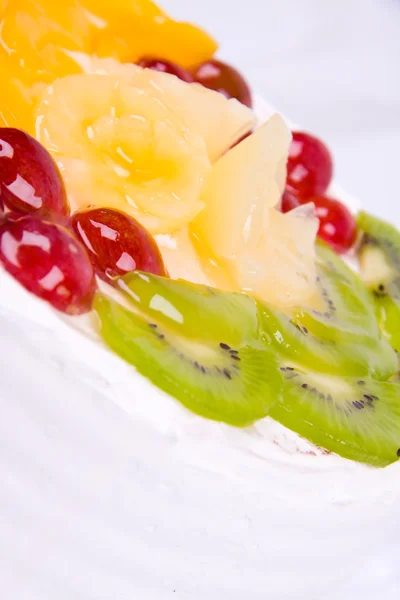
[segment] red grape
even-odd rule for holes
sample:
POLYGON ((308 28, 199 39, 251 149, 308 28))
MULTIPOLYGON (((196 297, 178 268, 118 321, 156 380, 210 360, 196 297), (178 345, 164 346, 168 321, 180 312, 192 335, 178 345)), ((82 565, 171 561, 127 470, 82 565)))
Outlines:
POLYGON ((51 156, 41 144, 28 134, 20 130, 11 128, 0 128, 0 195, 5 205, 10 209, 19 213, 32 214, 49 220, 64 221, 68 217, 69 209, 67 198, 61 175, 51 156))
POLYGON ((247 83, 241 74, 234 68, 227 64, 217 60, 210 60, 198 66, 195 70, 193 74, 195 81, 210 89, 220 92, 227 98, 235 98, 250 108, 252 107, 252 97, 250 89, 247 83))
POLYGON ((314 195, 323 194, 326 190, 331 182, 333 171, 333 165, 331 155, 329 151, 322 141, 304 132, 293 132, 293 138, 289 151, 289 155, 287 169, 287 186, 294 189, 296 193, 304 199, 314 195))
POLYGON ((189 83, 193 83, 193 78, 191 74, 183 68, 175 63, 163 59, 153 58, 143 58, 139 61, 138 65, 145 68, 174 75, 185 82, 189 83))
POLYGON ((339 254, 345 253, 354 244, 357 233, 357 228, 355 219, 351 212, 340 202, 325 195, 319 195, 310 197, 307 201, 315 203, 316 214, 320 222, 318 236, 330 245, 339 254))
POLYGON ((48 302, 55 308, 68 314, 80 314, 90 310, 92 298, 95 290, 95 281, 93 268, 84 248, 69 231, 62 226, 44 221, 35 216, 15 217, 8 216, 6 220, 0 225, 0 261, 8 272, 13 276, 28 290, 48 302))
POLYGON ((148 231, 134 219, 122 212, 107 208, 100 208, 75 213, 71 220, 73 229, 85 245, 92 262, 98 275, 107 281, 116 276, 123 275, 132 270, 139 270, 163 276, 167 275, 160 251, 155 241, 148 231))
POLYGON ((299 199, 291 190, 285 189, 285 190, 282 197, 282 201, 281 210, 285 213, 290 211, 299 206, 300 206, 301 203, 299 199))

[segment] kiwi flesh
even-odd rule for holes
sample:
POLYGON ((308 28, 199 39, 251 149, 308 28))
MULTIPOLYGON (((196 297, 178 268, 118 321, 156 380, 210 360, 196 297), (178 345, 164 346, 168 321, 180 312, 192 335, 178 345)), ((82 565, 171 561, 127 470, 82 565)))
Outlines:
POLYGON ((261 340, 258 312, 255 301, 241 294, 222 293, 204 286, 169 280, 151 275, 136 273, 122 279, 120 287, 129 301, 129 308, 99 292, 95 298, 94 307, 100 321, 101 335, 108 346, 161 389, 173 396, 189 409, 204 417, 238 426, 245 426, 267 415, 272 405, 277 401, 283 387, 283 377, 278 364, 278 356, 272 347, 261 340))
POLYGON ((360 244, 359 253, 360 271, 365 284, 373 295, 376 306, 378 320, 381 328, 395 350, 400 352, 400 233, 395 227, 381 220, 362 211, 358 218, 358 226, 363 233, 360 244))
POLYGON ((270 307, 260 305, 260 314, 266 337, 278 346, 280 354, 315 370, 340 375, 371 376, 377 379, 387 379, 397 370, 397 361, 395 353, 379 328, 373 299, 358 276, 352 272, 342 259, 326 246, 319 244, 317 265, 318 281, 323 306, 321 311, 299 308, 295 309, 294 314, 289 318, 270 307))
POLYGON ((319 338, 310 330, 277 311, 273 308, 259 303, 259 307, 264 339, 269 343, 276 346, 278 352, 285 360, 289 359, 316 371, 336 375, 358 376, 363 377, 370 376, 380 380, 388 379, 397 369, 397 361, 395 353, 389 343, 379 333, 377 337, 367 336, 350 336, 343 335, 342 340, 337 340, 333 335, 330 340, 328 336, 319 338))
POLYGON ((321 242, 317 244, 317 284, 320 292, 322 304, 321 310, 311 310, 297 309, 294 313, 294 321, 305 327, 321 339, 334 339, 338 341, 345 341, 350 336, 379 336, 380 332, 375 312, 375 308, 369 293, 360 277, 346 265, 342 258, 321 242))
POLYGON ((222 340, 230 339, 230 345, 236 345, 245 339, 253 339, 259 335, 259 317, 257 305, 253 299, 245 294, 222 292, 209 286, 193 284, 185 280, 175 280, 165 277, 158 277, 150 274, 133 271, 118 280, 118 287, 129 300, 131 304, 135 309, 143 312, 151 318, 173 330, 195 340, 208 340, 218 337, 222 340))
POLYGON ((285 426, 318 445, 343 457, 381 467, 387 466, 400 458, 400 384, 396 382, 381 382, 370 379, 362 379, 354 377, 340 377, 327 374, 316 373, 295 363, 287 362, 280 367, 285 379, 283 393, 279 400, 271 409, 270 416, 285 426))

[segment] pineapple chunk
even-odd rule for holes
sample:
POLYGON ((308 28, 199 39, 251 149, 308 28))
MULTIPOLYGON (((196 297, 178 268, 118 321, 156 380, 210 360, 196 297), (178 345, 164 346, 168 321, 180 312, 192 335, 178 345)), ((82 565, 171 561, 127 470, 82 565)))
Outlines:
POLYGON ((210 160, 220 155, 253 124, 254 119, 251 111, 234 100, 228 100, 221 95, 197 85, 187 84, 170 75, 110 60, 93 60, 89 73, 61 78, 46 89, 37 110, 37 137, 53 154, 64 176, 72 209, 84 208, 90 205, 115 207, 131 214, 153 233, 166 233, 175 231, 191 222, 202 209, 200 195, 205 178, 210 168, 210 160))
POLYGON ((256 132, 222 157, 214 166, 206 181, 202 196, 205 207, 192 225, 192 230, 230 274, 237 289, 251 293, 285 310, 293 306, 313 304, 316 295, 315 242, 318 225, 312 205, 282 215, 276 208, 283 192, 286 175, 286 164, 291 135, 281 116, 274 115, 256 132))

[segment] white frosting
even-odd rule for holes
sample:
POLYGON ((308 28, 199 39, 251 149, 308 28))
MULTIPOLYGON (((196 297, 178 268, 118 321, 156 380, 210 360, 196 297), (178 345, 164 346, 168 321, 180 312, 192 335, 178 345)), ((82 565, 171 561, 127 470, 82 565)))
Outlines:
MULTIPOLYGON (((0 268, 0 411, 0 470, 0 529, 3 533, 0 555, 11 567, 0 578, 5 597, 51 600, 57 591, 57 600, 142 598, 147 599, 275 600, 354 598, 338 594, 343 584, 395 534, 400 490, 400 464, 379 470, 324 453, 268 418, 245 431, 199 418, 148 382, 104 346, 84 318, 65 318, 27 292, 0 268)), ((378 576, 373 562, 364 579, 378 576)), ((362 600, 375 599, 367 587, 362 600)), ((382 581, 392 574, 382 570, 382 581)), ((263 107, 262 116, 270 109, 263 107)))

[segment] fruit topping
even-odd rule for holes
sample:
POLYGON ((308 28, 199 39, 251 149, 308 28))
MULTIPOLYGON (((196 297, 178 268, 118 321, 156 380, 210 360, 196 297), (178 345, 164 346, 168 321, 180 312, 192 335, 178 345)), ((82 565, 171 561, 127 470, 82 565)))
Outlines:
POLYGON ((379 335, 379 328, 375 316, 375 310, 369 294, 358 275, 347 266, 343 260, 324 244, 318 244, 317 251, 317 286, 320 293, 321 302, 318 310, 307 311, 301 310, 296 311, 296 318, 309 329, 313 331, 320 337, 347 334, 366 334, 374 336, 379 335))
POLYGON ((175 63, 161 59, 155 58, 142 58, 138 63, 139 67, 151 69, 157 71, 174 75, 183 81, 190 83, 194 82, 192 75, 186 70, 181 67, 175 63))
POLYGON ((243 76, 235 69, 231 66, 221 61, 213 59, 199 65, 193 72, 193 76, 196 81, 206 87, 221 93, 227 98, 235 98, 250 108, 252 107, 252 97, 250 89, 243 76))
POLYGON ((87 312, 91 307, 92 298, 95 290, 95 284, 93 268, 84 248, 67 229, 61 226, 41 220, 35 216, 26 216, 15 219, 12 215, 0 225, 0 261, 6 270, 28 290, 49 303, 58 310, 71 315, 87 312))
POLYGON ((345 253, 354 245, 357 234, 357 227, 355 218, 345 205, 334 199, 325 195, 311 196, 307 201, 314 203, 316 216, 318 217, 319 221, 318 237, 328 243, 337 253, 341 254, 345 253))
POLYGON ((39 90, 25 87, 22 82, 23 70, 12 63, 8 56, 3 56, 0 49, 0 74, 2 83, 1 87, 0 102, 0 126, 11 127, 16 127, 34 133, 34 124, 33 113, 36 94, 39 90))
POLYGON ((82 4, 94 15, 98 16, 106 22, 111 21, 116 18, 123 18, 156 17, 166 17, 166 13, 151 0, 113 0, 113 3, 108 0, 81 0, 82 4))
POLYGON ((281 205, 282 212, 285 213, 290 211, 298 207, 301 203, 298 197, 291 190, 287 189, 286 188, 282 196, 281 205))
POLYGON ((327 190, 332 178, 333 166, 331 154, 322 141, 311 135, 303 132, 294 131, 291 145, 290 145, 287 169, 287 185, 295 190, 298 195, 307 200, 311 196, 322 194, 327 190))
POLYGON ((21 69, 21 81, 28 86, 40 82, 50 83, 57 77, 81 71, 79 65, 66 51, 90 51, 92 35, 95 28, 88 18, 87 12, 78 0, 64 0, 58 3, 51 0, 5 0, 5 5, 2 10, 1 23, 1 37, 0 54, 6 56, 15 69, 21 69))
POLYGON ((121 279, 121 287, 131 301, 132 311, 101 294, 97 293, 94 305, 101 322, 101 333, 106 343, 118 354, 159 387, 174 396, 188 408, 199 415, 238 426, 244 426, 268 414, 271 406, 279 396, 282 383, 282 375, 278 368, 276 353, 266 344, 260 342, 258 313, 256 303, 245 295, 224 293, 208 287, 169 280, 139 273, 133 273, 121 279))
POLYGON ((122 212, 106 208, 102 208, 78 212, 73 215, 71 220, 74 231, 85 246, 97 274, 108 282, 112 278, 134 270, 138 270, 159 275, 167 275, 159 248, 151 235, 135 220, 122 212))
POLYGON ((315 280, 315 239, 318 223, 314 217, 312 207, 300 207, 295 211, 283 214, 274 208, 280 203, 286 175, 285 169, 287 153, 290 142, 290 132, 280 116, 275 115, 253 134, 222 157, 213 167, 206 181, 202 196, 205 207, 193 224, 193 231, 229 273, 239 289, 281 307, 289 307, 310 302, 316 293, 315 280))
POLYGON ((396 355, 380 331, 376 317, 374 303, 358 276, 331 250, 319 244, 317 256, 318 289, 320 293, 320 305, 318 310, 300 307, 293 310, 291 317, 281 315, 269 307, 262 306, 263 326, 271 341, 276 341, 282 355, 310 369, 340 375, 371 376, 381 380, 390 377, 397 368, 396 355))
POLYGON ((362 211, 358 217, 358 226, 363 233, 360 244, 359 256, 361 276, 367 286, 371 291, 375 300, 380 324, 390 342, 397 352, 400 352, 400 233, 395 227, 362 211))
POLYGON ((304 326, 273 308, 264 304, 259 304, 263 322, 264 334, 269 343, 275 344, 284 361, 293 361, 315 372, 328 373, 332 375, 345 376, 373 377, 380 380, 384 380, 392 375, 397 366, 396 356, 389 344, 380 336, 371 336, 343 335, 340 339, 333 336, 319 337, 304 326))
POLYGON ((93 55, 120 58, 123 62, 136 61, 145 56, 156 56, 189 67, 211 58, 217 48, 215 41, 204 31, 192 25, 173 21, 150 0, 119 0, 111 3, 105 0, 64 0, 60 3, 52 0, 3 0, 0 11, 1 21, 0 69, 2 79, 2 91, 0 101, 0 125, 23 128, 34 135, 33 111, 43 86, 51 83, 59 77, 82 72, 82 61, 93 55))
POLYGON ((0 198, 9 209, 16 212, 33 214, 51 220, 65 221, 69 213, 69 208, 63 181, 56 165, 48 151, 30 135, 20 130, 11 128, 0 128, 0 198))
POLYGON ((132 62, 136 63, 144 56, 162 57, 167 61, 180 64, 186 69, 210 59, 218 48, 217 43, 202 29, 188 23, 174 21, 165 16, 152 16, 154 17, 129 15, 126 17, 110 21, 106 28, 99 30, 93 52, 100 57, 112 57, 124 63, 132 62))
POLYGON ((371 379, 362 379, 355 377, 339 377, 328 374, 320 374, 291 362, 283 362, 280 368, 285 380, 283 393, 280 400, 272 407, 270 415, 282 424, 317 444, 346 458, 382 467, 397 461, 400 455, 400 384, 392 382, 378 382, 371 379))
POLYGON ((61 169, 66 183, 69 199, 74 209, 85 208, 89 206, 109 206, 131 214, 152 233, 164 233, 176 230, 191 221, 202 208, 199 195, 210 166, 209 158, 214 158, 222 153, 253 124, 253 115, 248 109, 200 86, 192 86, 169 75, 132 65, 121 65, 111 61, 95 61, 94 69, 103 73, 72 76, 57 80, 47 91, 38 108, 38 135, 40 140, 52 153, 61 169))

